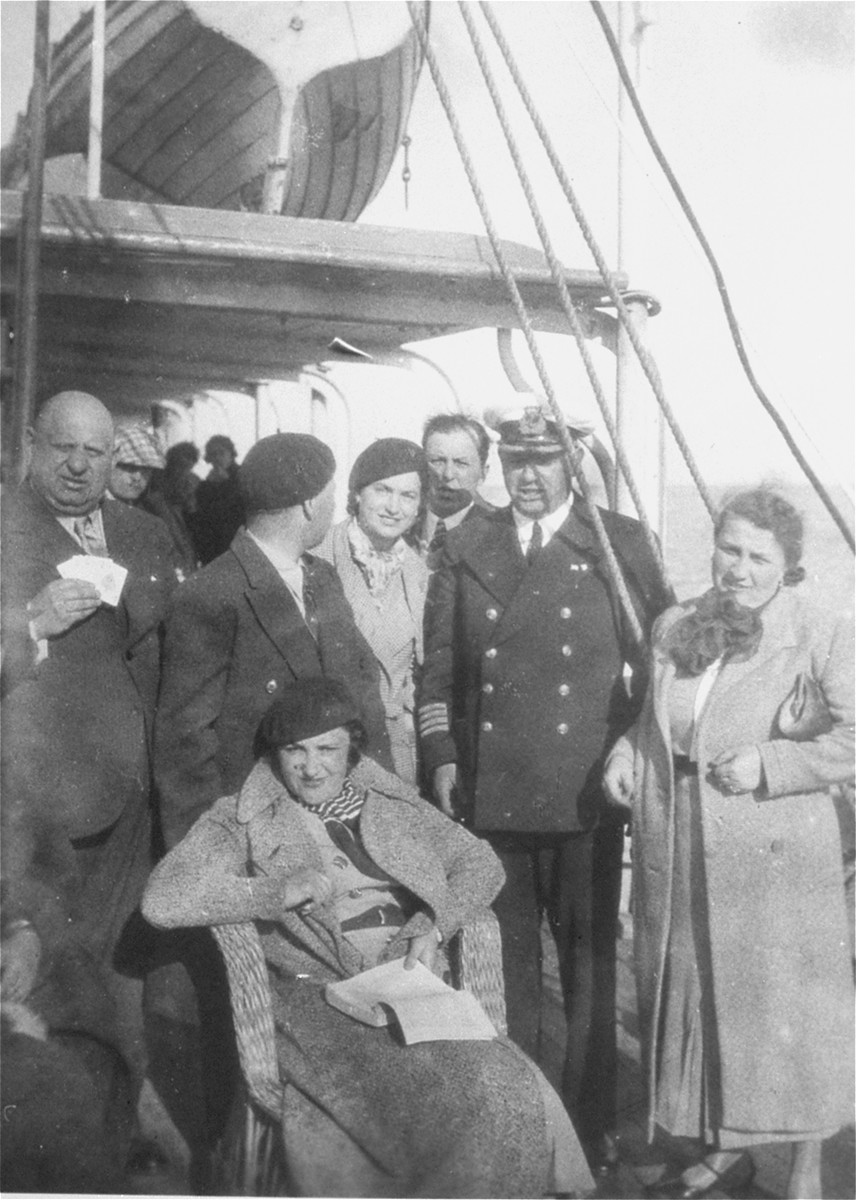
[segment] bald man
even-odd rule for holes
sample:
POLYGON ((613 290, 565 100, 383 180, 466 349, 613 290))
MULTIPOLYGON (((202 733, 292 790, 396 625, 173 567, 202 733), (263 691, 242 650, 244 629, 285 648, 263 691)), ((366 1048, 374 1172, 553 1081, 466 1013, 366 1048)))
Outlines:
POLYGON ((3 495, 2 652, 0 710, 2 714, 3 886, 25 906, 38 932, 39 915, 59 895, 72 915, 66 933, 105 967, 127 1036, 126 1053, 139 1078, 144 1065, 139 998, 141 985, 132 964, 120 967, 116 947, 140 896, 151 863, 150 738, 160 670, 160 624, 175 578, 170 539, 159 520, 104 496, 111 470, 114 433, 111 415, 96 397, 65 391, 47 401, 27 434, 28 470, 24 483, 3 495), (78 578, 69 560, 96 555, 127 571, 117 596, 87 580, 85 566, 78 578))

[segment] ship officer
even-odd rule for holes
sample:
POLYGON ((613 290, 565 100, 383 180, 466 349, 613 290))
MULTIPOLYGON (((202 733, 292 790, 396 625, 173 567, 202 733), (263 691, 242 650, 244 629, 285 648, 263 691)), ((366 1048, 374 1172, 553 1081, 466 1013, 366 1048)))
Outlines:
MULTIPOLYGON (((537 1059, 540 1050, 541 920, 546 914, 556 940, 568 1031, 562 1094, 595 1167, 613 1156, 615 1115, 615 947, 623 842, 623 825, 605 812, 599 783, 604 753, 633 720, 644 691, 644 660, 623 616, 585 502, 571 490, 571 476, 551 411, 540 397, 526 395, 516 408, 486 414, 486 422, 499 432, 499 455, 512 504, 450 534, 431 586, 426 613, 426 656, 417 712, 423 759, 438 805, 491 842, 506 868, 506 883, 494 906, 501 925, 509 1035, 537 1059)), ((617 514, 599 510, 645 632, 670 601, 639 523, 617 514)), ((576 450, 590 425, 565 416, 576 450)))

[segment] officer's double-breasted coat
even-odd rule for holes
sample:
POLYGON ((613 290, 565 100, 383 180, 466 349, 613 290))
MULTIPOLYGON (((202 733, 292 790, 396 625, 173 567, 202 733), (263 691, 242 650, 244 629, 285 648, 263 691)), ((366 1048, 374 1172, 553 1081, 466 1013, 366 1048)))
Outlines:
MULTIPOLYGON (((432 578, 426 611, 424 668, 419 697, 418 717, 425 767, 430 772, 443 763, 458 762, 472 827, 479 831, 567 833, 593 828, 597 820, 602 754, 631 722, 644 690, 644 653, 635 643, 608 575, 592 522, 577 499, 568 517, 529 567, 522 555, 511 509, 498 510, 472 525, 465 524, 448 537, 441 566, 432 578), (632 698, 629 694, 627 663, 633 671, 632 698)), ((603 510, 601 516, 620 565, 640 624, 645 631, 670 600, 638 522, 603 510)))

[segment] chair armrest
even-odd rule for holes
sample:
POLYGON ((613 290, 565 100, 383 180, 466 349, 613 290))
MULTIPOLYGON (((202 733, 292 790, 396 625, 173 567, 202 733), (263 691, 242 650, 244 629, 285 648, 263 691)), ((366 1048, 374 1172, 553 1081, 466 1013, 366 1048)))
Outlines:
POLYGON ((230 993, 232 1014, 240 1063, 250 1096, 271 1116, 278 1120, 282 1112, 283 1090, 280 1078, 267 966, 256 926, 252 922, 229 925, 214 925, 211 929, 226 964, 230 993))
POLYGON ((507 1034, 507 1026, 500 928, 493 910, 485 909, 473 921, 462 927, 450 945, 450 961, 453 985, 457 988, 470 991, 477 998, 500 1035, 507 1034))

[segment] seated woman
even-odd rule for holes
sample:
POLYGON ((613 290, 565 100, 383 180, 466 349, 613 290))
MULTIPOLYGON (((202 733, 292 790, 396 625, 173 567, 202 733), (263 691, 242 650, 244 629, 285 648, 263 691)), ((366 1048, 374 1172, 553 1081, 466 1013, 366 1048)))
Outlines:
POLYGON ((393 1027, 368 1027, 326 1004, 323 985, 397 958, 410 968, 419 962, 441 974, 446 941, 492 901, 502 882, 502 869, 490 848, 422 800, 414 790, 359 754, 366 740, 356 704, 337 680, 309 679, 287 686, 262 720, 257 741, 257 763, 239 794, 220 799, 154 870, 143 901, 143 913, 155 926, 210 925, 257 921, 269 970, 280 1064, 287 1086, 283 1130, 288 1171, 298 1194, 322 1196, 537 1196, 558 1193, 584 1194, 594 1187, 584 1156, 558 1097, 532 1062, 509 1040, 402 1043, 393 1027))
POLYGON ((407 783, 416 784, 417 773, 414 722, 414 673, 423 659, 423 619, 429 571, 417 552, 404 539, 419 517, 427 484, 427 463, 421 447, 403 438, 382 438, 369 445, 355 460, 348 481, 348 518, 331 529, 315 553, 331 562, 340 578, 356 622, 379 664, 381 693, 396 774, 407 783))

